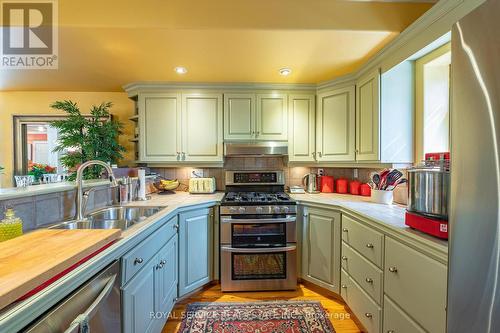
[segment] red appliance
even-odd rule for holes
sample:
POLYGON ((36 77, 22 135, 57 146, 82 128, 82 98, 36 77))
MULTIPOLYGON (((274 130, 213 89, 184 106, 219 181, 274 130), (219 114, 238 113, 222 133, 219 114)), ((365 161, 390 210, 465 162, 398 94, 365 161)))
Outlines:
POLYGON ((370 186, 366 183, 360 185, 360 192, 361 196, 367 196, 367 197, 371 196, 371 190, 370 186))
POLYGON ((336 192, 341 194, 345 194, 348 193, 348 183, 347 179, 338 179, 336 182, 336 192))
POLYGON ((334 191, 334 178, 331 176, 322 176, 321 179, 321 192, 326 193, 333 193, 334 191))
POLYGON ((405 224, 412 228, 434 236, 443 239, 448 239, 448 221, 444 220, 434 219, 421 215, 413 213, 407 211, 405 218, 405 224))
POLYGON ((349 193, 353 195, 360 195, 360 188, 361 184, 359 181, 355 180, 349 183, 349 193))

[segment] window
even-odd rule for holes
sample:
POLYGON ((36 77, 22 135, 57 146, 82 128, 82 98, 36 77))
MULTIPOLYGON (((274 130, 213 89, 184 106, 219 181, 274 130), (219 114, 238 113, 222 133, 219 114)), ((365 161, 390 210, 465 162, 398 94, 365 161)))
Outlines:
POLYGON ((417 162, 423 159, 426 153, 435 152, 445 152, 450 150, 449 135, 450 137, 449 114, 450 106, 449 102, 450 98, 450 71, 451 59, 450 44, 446 44, 424 56, 416 61, 416 160, 417 162))

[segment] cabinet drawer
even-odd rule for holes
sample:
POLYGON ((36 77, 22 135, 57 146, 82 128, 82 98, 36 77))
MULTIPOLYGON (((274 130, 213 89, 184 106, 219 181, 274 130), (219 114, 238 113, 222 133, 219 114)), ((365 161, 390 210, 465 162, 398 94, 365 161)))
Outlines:
POLYGON ((351 218, 343 215, 342 218, 342 239, 348 244, 380 268, 382 268, 382 259, 384 236, 380 233, 367 226, 365 226, 351 218))
POLYGON ((382 304, 382 294, 383 272, 346 244, 347 243, 342 242, 342 267, 378 304, 382 304))
POLYGON ((123 285, 136 274, 149 260, 155 256, 162 246, 166 244, 171 237, 176 234, 177 228, 174 226, 177 225, 177 216, 174 216, 164 225, 157 230, 125 255, 122 258, 122 263, 123 285))
POLYGON ((386 296, 384 296, 384 327, 383 332, 402 333, 425 333, 425 331, 416 323, 401 309, 392 301, 386 296))
POLYGON ((446 301, 447 267, 444 265, 407 246, 402 244, 392 238, 386 237, 385 256, 384 292, 423 327, 427 332, 445 332, 446 312, 445 314, 446 301))
POLYGON ((382 316, 382 310, 343 269, 342 270, 342 288, 341 294, 347 304, 361 322, 368 333, 380 333, 382 316))

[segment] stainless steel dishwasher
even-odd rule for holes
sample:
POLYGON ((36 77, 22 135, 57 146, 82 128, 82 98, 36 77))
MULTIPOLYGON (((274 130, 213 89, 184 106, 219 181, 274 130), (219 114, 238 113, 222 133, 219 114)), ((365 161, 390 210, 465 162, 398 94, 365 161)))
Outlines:
POLYGON ((113 263, 96 275, 82 285, 70 295, 64 299, 43 315, 33 324, 24 329, 23 332, 38 333, 84 333, 89 332, 96 333, 121 332, 121 305, 120 280, 120 268, 119 261, 114 261, 113 263))

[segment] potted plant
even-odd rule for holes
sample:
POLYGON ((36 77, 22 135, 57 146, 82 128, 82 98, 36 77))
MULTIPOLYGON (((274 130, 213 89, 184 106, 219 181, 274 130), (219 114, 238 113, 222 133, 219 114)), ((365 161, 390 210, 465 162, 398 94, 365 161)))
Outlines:
POLYGON ((44 174, 52 174, 56 173, 56 168, 45 164, 34 163, 29 165, 28 171, 28 175, 30 175, 34 176, 35 182, 39 182, 41 178, 44 174))
MULTIPOLYGON (((74 180, 76 177, 76 169, 83 163, 90 160, 100 160, 104 162, 115 164, 118 160, 122 159, 122 153, 126 149, 118 143, 118 139, 122 132, 123 125, 112 118, 109 110, 112 106, 112 102, 105 102, 91 108, 89 116, 82 115, 76 103, 68 100, 55 102, 50 107, 64 112, 68 115, 66 119, 54 121, 50 124, 58 130, 58 141, 54 151, 64 153, 60 160, 61 163, 70 173, 68 180, 74 180)), ((84 179, 93 179, 100 178, 102 169, 99 165, 85 169, 84 179)))

